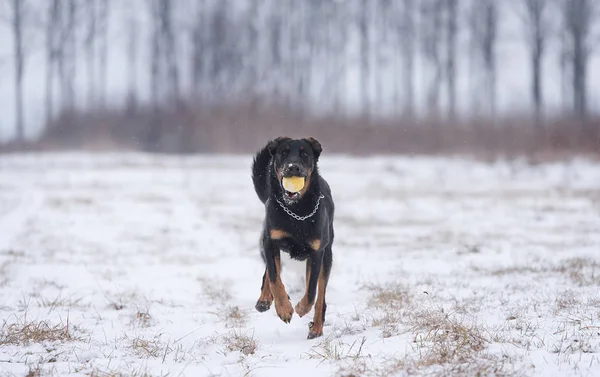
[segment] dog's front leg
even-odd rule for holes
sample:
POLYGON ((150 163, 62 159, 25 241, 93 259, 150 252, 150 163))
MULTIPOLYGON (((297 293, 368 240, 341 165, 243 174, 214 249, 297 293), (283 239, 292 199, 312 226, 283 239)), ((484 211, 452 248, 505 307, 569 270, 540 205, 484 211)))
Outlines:
POLYGON ((294 312, 294 310, 291 304, 280 275, 281 274, 280 251, 273 241, 270 237, 264 237, 264 248, 267 267, 267 275, 271 292, 273 296, 276 311, 281 320, 286 323, 290 322, 294 312))
POLYGON ((323 253, 320 249, 320 242, 316 241, 310 243, 311 253, 307 261, 307 270, 306 279, 307 281, 305 294, 295 307, 296 313, 301 317, 308 313, 312 308, 315 302, 316 291, 317 289, 317 284, 321 270, 322 261, 323 257, 323 253))

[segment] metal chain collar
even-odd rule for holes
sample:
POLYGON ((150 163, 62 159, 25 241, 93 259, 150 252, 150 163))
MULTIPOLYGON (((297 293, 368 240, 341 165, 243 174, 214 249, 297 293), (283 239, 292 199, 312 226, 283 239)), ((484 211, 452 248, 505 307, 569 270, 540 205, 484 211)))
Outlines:
POLYGON ((314 216, 318 209, 320 204, 320 200, 325 197, 321 194, 320 194, 314 209, 311 213, 305 216, 300 216, 296 214, 293 212, 288 208, 278 199, 276 199, 277 202, 284 211, 290 216, 295 219, 299 221, 303 221, 313 216, 314 216))

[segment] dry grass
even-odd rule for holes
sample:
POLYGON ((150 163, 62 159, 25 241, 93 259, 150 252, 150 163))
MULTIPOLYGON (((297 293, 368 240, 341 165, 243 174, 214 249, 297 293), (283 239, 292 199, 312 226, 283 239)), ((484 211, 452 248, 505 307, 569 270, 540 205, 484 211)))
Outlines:
POLYGON ((411 322, 414 324, 411 330, 414 335, 414 341, 418 344, 420 351, 420 359, 418 364, 422 366, 439 365, 450 363, 456 363, 460 364, 471 361, 482 351, 489 342, 484 336, 484 331, 475 324, 466 324, 440 311, 426 310, 422 310, 412 314, 411 322))
POLYGON ((152 317, 149 311, 149 308, 145 307, 147 308, 139 309, 132 315, 130 322, 131 326, 146 328, 151 326, 153 321, 152 317))
POLYGON ((238 330, 232 330, 226 334, 222 335, 221 339, 225 344, 226 350, 230 352, 234 352, 238 351, 247 356, 255 353, 258 347, 258 343, 253 333, 251 334, 244 331, 238 330))
POLYGON ((206 278, 199 278, 200 283, 202 284, 204 296, 213 303, 224 303, 230 300, 232 296, 225 282, 217 280, 213 280, 206 278))
POLYGON ((168 153, 236 153, 253 151, 276 133, 293 136, 314 135, 332 152, 349 154, 396 153, 407 154, 470 154, 492 159, 501 156, 528 156, 532 162, 562 158, 566 155, 599 155, 600 149, 597 142, 600 129, 598 117, 588 118, 586 126, 582 127, 581 121, 567 117, 548 119, 542 129, 528 116, 515 115, 492 119, 479 117, 445 120, 438 117, 425 117, 418 119, 399 117, 385 118, 353 116, 321 116, 265 103, 261 99, 245 97, 244 101, 215 106, 184 101, 173 107, 164 105, 157 109, 150 106, 138 106, 134 112, 128 107, 80 113, 68 111, 58 115, 51 124, 47 124, 38 142, 24 146, 17 143, 1 146, 0 151, 20 150, 24 147, 30 150, 40 149, 85 148, 92 150, 138 149, 168 153), (172 124, 183 125, 174 132, 172 124))
POLYGON ((129 339, 129 347, 135 355, 144 358, 156 358, 163 357, 168 350, 168 345, 165 345, 160 339, 160 335, 157 335, 150 339, 146 339, 141 337, 136 337, 132 339, 129 339))
POLYGON ((360 338, 349 344, 338 339, 334 340, 329 337, 315 346, 314 345, 307 354, 310 359, 318 359, 322 361, 338 361, 346 359, 359 360, 363 358, 362 352, 366 341, 366 337, 360 338))
MULTIPOLYGON (((485 349, 490 342, 487 338, 486 329, 473 321, 465 321, 463 316, 458 317, 457 312, 466 313, 477 310, 481 302, 467 302, 455 303, 453 312, 449 315, 440 309, 421 309, 423 302, 417 303, 406 287, 398 284, 389 285, 369 285, 365 286, 371 293, 368 303, 370 307, 377 309, 380 315, 373 318, 372 325, 381 327, 383 338, 395 336, 405 331, 412 334, 413 341, 419 357, 392 357, 383 365, 374 366, 359 357, 353 363, 341 369, 341 375, 350 376, 392 376, 402 372, 419 372, 427 375, 444 376, 450 375, 458 376, 503 375, 514 374, 508 371, 502 360, 485 354, 485 349)), ((326 342, 321 345, 319 351, 312 352, 324 359, 340 360, 349 352, 339 343, 326 342)))
POLYGON ((401 320, 400 314, 396 312, 391 311, 387 311, 382 314, 373 318, 371 325, 377 327, 381 327, 381 336, 384 338, 389 338, 393 336, 398 334, 399 331, 398 326, 401 320))
MULTIPOLYGON (((118 371, 114 371, 92 370, 89 374, 90 377, 153 377, 153 375, 148 372, 146 368, 140 368, 136 369, 134 368, 127 372, 118 371)), ((160 375, 161 376, 168 376, 168 374, 160 375)))
POLYGON ((370 290, 372 294, 369 300, 369 306, 379 309, 388 310, 398 310, 408 306, 411 304, 412 298, 408 290, 405 286, 398 284, 379 285, 369 284, 364 286, 365 289, 370 290))
POLYGON ((37 297, 37 302, 39 306, 48 308, 49 312, 52 312, 55 308, 60 307, 72 308, 75 307, 83 307, 82 302, 83 298, 79 297, 63 297, 60 294, 53 298, 49 298, 41 296, 37 297))
POLYGON ((563 310, 567 310, 576 306, 580 304, 579 300, 576 294, 571 290, 565 290, 567 291, 560 292, 555 301, 556 303, 556 307, 555 314, 563 310))
POLYGON ((566 260, 563 262, 555 270, 568 276, 572 282, 580 286, 600 285, 600 262, 591 258, 583 258, 579 257, 566 260))
POLYGON ((330 337, 339 338, 345 336, 350 336, 358 334, 364 332, 366 329, 367 323, 363 321, 359 318, 353 317, 352 320, 344 319, 342 324, 336 324, 332 330, 330 337))
POLYGON ((368 284, 362 287, 372 292, 368 302, 368 306, 379 310, 380 314, 373 317, 371 323, 372 326, 381 327, 382 332, 381 335, 384 338, 388 338, 398 334, 399 331, 398 326, 402 320, 403 313, 411 306, 413 299, 406 287, 397 283, 384 285, 368 284))
POLYGON ((435 369, 425 375, 432 377, 444 377, 448 376, 465 377, 470 377, 474 376, 481 377, 485 376, 502 377, 516 377, 524 375, 523 371, 514 369, 513 365, 510 365, 510 361, 497 359, 492 357, 488 357, 463 364, 444 365, 440 368, 435 369))
POLYGON ((237 306, 229 306, 217 312, 219 317, 225 323, 226 327, 243 327, 246 323, 248 319, 248 313, 242 310, 237 306))
POLYGON ((495 269, 490 272, 493 276, 532 274, 545 274, 558 273, 567 277, 574 283, 579 286, 585 286, 600 285, 600 261, 587 257, 576 257, 562 261, 555 265, 521 266, 508 267, 495 269))
POLYGON ((29 321, 25 319, 15 323, 9 324, 5 321, 0 329, 0 345, 27 345, 31 343, 54 342, 63 342, 77 340, 80 338, 72 334, 68 319, 67 318, 66 324, 62 323, 53 325, 48 321, 29 321))
POLYGON ((36 366, 30 366, 28 372, 25 376, 26 377, 41 377, 42 375, 42 370, 40 366, 38 365, 36 366))

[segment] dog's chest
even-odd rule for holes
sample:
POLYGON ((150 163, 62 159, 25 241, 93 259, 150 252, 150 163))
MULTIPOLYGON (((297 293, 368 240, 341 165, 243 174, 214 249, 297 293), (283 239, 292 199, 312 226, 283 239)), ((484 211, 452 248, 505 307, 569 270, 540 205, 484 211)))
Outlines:
POLYGON ((280 250, 285 252, 289 254, 290 258, 301 261, 306 260, 310 255, 312 251, 307 243, 295 239, 290 237, 288 237, 275 241, 280 250))

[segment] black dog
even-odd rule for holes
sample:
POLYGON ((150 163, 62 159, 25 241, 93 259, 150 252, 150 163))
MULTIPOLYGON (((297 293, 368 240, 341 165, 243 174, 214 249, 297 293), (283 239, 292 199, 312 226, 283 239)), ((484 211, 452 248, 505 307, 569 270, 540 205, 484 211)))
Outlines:
POLYGON ((296 313, 301 317, 308 313, 315 304, 314 318, 309 327, 308 339, 322 336, 326 308, 325 297, 326 289, 332 265, 332 254, 334 205, 329 185, 319 174, 317 163, 322 150, 320 143, 312 138, 295 140, 285 137, 280 137, 270 142, 255 155, 252 168, 252 176, 255 190, 260 200, 265 204, 266 214, 260 243, 262 257, 266 264, 266 269, 262 279, 261 294, 255 308, 260 312, 268 311, 274 299, 277 314, 286 323, 290 322, 294 311, 281 279, 280 249, 287 252, 291 258, 302 261, 306 260, 306 291, 304 296, 295 308, 296 313), (286 191, 282 182, 285 177, 304 177, 304 187, 297 193, 286 191), (318 285, 318 299, 314 303, 318 285))

